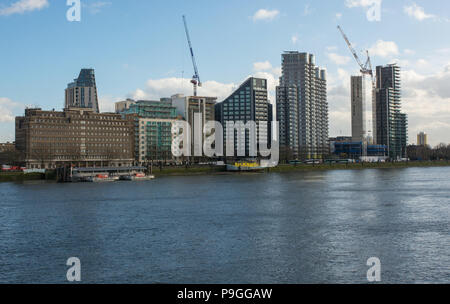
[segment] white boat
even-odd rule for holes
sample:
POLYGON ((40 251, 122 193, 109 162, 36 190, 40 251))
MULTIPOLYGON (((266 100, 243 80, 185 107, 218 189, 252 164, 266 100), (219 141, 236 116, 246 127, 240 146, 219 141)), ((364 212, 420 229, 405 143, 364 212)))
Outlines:
POLYGON ((118 181, 120 177, 118 176, 110 176, 107 174, 97 174, 96 176, 92 177, 92 182, 111 182, 118 181))
POLYGON ((121 175, 120 180, 127 181, 142 181, 151 180, 155 178, 155 176, 153 175, 146 175, 143 173, 139 173, 132 175, 128 175, 122 176, 121 175))

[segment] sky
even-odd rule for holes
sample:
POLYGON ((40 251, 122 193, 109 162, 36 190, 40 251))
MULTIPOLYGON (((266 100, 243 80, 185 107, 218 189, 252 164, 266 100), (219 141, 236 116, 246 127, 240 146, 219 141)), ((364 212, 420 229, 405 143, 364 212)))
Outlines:
POLYGON ((199 91, 199 95, 216 96, 220 102, 249 76, 268 78, 271 102, 275 102, 274 91, 281 73, 281 55, 283 51, 294 50, 316 54, 316 65, 327 69, 330 124, 330 136, 351 136, 350 95, 350 75, 359 75, 359 68, 337 28, 341 25, 361 58, 365 62, 365 50, 370 50, 373 66, 396 63, 402 68, 402 110, 409 115, 409 143, 415 144, 417 132, 424 131, 428 134, 430 144, 450 143, 450 25, 450 1, 444 0, 275 0, 202 0, 194 1, 172 0, 161 1, 147 0, 81 0, 80 21, 69 21, 67 14, 73 5, 67 5, 66 0, 0 0, 0 142, 14 141, 14 116, 22 115, 26 107, 61 110, 64 105, 64 91, 68 83, 77 77, 81 68, 95 68, 101 111, 113 111, 115 102, 126 98, 145 99, 157 99, 178 93, 193 94, 189 80, 194 75, 181 15, 186 16, 203 86, 199 91))

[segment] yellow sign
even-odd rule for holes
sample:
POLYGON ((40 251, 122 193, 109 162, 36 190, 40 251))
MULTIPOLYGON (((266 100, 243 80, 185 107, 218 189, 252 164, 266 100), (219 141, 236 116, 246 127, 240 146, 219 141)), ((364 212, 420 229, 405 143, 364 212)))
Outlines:
POLYGON ((258 167, 260 166, 256 163, 252 163, 243 162, 239 163, 235 163, 234 165, 235 167, 239 167, 254 168, 258 167))

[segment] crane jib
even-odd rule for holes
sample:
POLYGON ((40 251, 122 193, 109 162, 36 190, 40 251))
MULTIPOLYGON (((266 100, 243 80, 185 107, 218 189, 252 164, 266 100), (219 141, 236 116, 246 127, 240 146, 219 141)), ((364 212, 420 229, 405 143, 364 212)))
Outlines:
POLYGON ((198 73, 198 70, 192 45, 191 41, 187 24, 186 18, 183 14, 183 20, 187 39, 190 51, 193 66, 195 74, 192 79, 191 82, 194 86, 194 96, 197 96, 197 86, 202 86, 201 82, 200 81, 200 77, 198 73))

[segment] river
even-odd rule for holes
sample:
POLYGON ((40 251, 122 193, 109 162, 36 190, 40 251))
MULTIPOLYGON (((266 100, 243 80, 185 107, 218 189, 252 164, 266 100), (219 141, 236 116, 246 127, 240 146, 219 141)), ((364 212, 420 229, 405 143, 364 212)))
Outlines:
POLYGON ((68 257, 78 257, 81 262, 81 278, 83 283, 367 283, 367 259, 377 256, 381 263, 381 279, 383 283, 450 283, 450 168, 426 168, 318 171, 286 173, 160 177, 152 181, 136 182, 60 184, 44 182, 0 183, 0 283, 65 283, 68 257))

